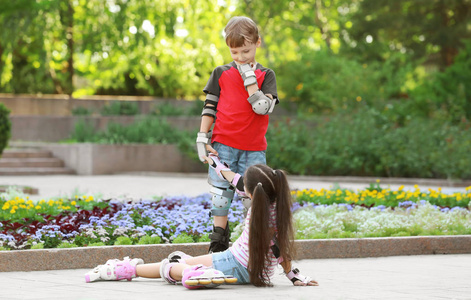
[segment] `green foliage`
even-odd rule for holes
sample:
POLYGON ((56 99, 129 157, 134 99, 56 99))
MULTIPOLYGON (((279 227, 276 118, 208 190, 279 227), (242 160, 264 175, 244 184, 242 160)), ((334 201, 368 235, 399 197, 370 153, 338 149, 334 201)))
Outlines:
POLYGON ((199 116, 202 110, 203 104, 200 100, 193 100, 189 106, 184 107, 175 105, 170 101, 164 102, 155 106, 151 111, 151 115, 162 116, 199 116))
POLYGON ((67 242, 68 241, 65 241, 61 243, 56 247, 59 248, 74 248, 79 247, 76 244, 67 242))
POLYGON ((73 108, 71 112, 73 116, 87 116, 92 114, 93 112, 90 110, 84 107, 78 106, 80 107, 77 107, 73 108))
POLYGON ((375 106, 379 100, 381 104, 383 99, 396 98, 401 96, 407 91, 405 84, 413 69, 411 62, 403 55, 394 55, 383 62, 361 63, 351 58, 334 54, 326 51, 304 50, 297 61, 285 61, 276 68, 280 78, 280 89, 286 94, 281 97, 293 101, 297 104, 298 114, 305 115, 321 114, 325 112, 336 112, 347 109, 352 109, 357 106, 357 101, 366 105, 375 106))
POLYGON ((161 116, 180 116, 185 114, 183 108, 176 106, 169 102, 165 102, 155 106, 151 112, 152 115, 161 116))
POLYGON ((116 240, 114 244, 115 245, 131 245, 133 244, 133 240, 132 242, 131 238, 124 236, 119 236, 116 240))
POLYGON ((181 233, 172 240, 172 244, 190 243, 194 243, 195 241, 193 237, 185 233, 181 233))
POLYGON ((279 66, 277 70, 282 76, 283 80, 280 80, 280 87, 286 93, 286 97, 296 102, 300 112, 306 112, 310 114, 328 111, 335 110, 351 103, 355 103, 357 97, 366 98, 372 96, 371 88, 375 84, 367 79, 368 74, 360 64, 332 54, 325 51, 311 51, 303 53, 300 60, 287 62, 279 66))
POLYGON ((137 244, 141 245, 154 244, 159 244, 163 241, 162 240, 159 236, 153 236, 145 235, 140 238, 137 244))
POLYGON ((388 120, 377 111, 370 109, 355 113, 339 115, 325 120, 318 118, 309 122, 296 122, 288 120, 271 124, 267 136, 268 143, 267 158, 269 164, 277 168, 284 169, 293 174, 330 175, 375 176, 406 177, 441 178, 456 178, 467 179, 471 178, 471 157, 467 153, 471 146, 471 132, 466 125, 453 125, 437 121, 417 118, 410 121, 402 127, 397 127, 395 123, 388 120))
POLYGON ((171 126, 162 118, 155 116, 149 116, 141 119, 137 119, 134 123, 127 126, 115 123, 109 123, 107 129, 101 132, 96 132, 93 125, 84 120, 80 120, 76 123, 75 128, 71 135, 69 142, 72 141, 83 143, 116 144, 129 144, 133 143, 150 144, 176 144, 181 152, 194 160, 198 160, 197 154, 194 142, 194 138, 196 135, 196 128, 194 132, 180 131, 171 126))
POLYGON ((457 123, 471 119, 471 38, 465 42, 465 48, 456 56, 454 64, 447 68, 444 72, 436 73, 432 76, 431 80, 426 81, 412 93, 415 105, 419 105, 436 118, 457 123))
POLYGON ((139 114, 139 108, 137 103, 135 102, 121 101, 112 101, 111 104, 110 104, 103 106, 100 112, 102 116, 124 115, 135 115, 139 114))
POLYGON ((97 247, 106 246, 106 244, 102 242, 93 242, 95 243, 90 243, 86 246, 91 247, 97 247))
POLYGON ((47 235, 43 237, 44 245, 43 245, 45 249, 54 248, 55 248, 60 244, 62 243, 62 238, 57 235, 51 236, 47 235))
MULTIPOLYGON (((209 242, 211 241, 209 237, 209 233, 205 234, 204 234, 199 237, 197 242, 209 242)), ((235 227, 235 226, 236 225, 232 226, 235 227)))
POLYGON ((7 146, 9 140, 11 136, 11 122, 9 118, 9 116, 10 110, 2 103, 0 103, 0 157, 3 152, 3 151, 7 146))
POLYGON ((105 144, 127 144, 131 143, 154 144, 165 144, 178 143, 182 133, 172 127, 162 118, 149 116, 141 119, 137 119, 133 124, 127 126, 116 123, 109 123, 105 131, 99 132, 96 131, 92 124, 88 123, 83 120, 78 121, 76 124, 75 130, 71 135, 71 139, 81 143, 85 142, 105 144))
POLYGON ((31 249, 44 249, 44 243, 38 243, 36 244, 31 246, 31 249))

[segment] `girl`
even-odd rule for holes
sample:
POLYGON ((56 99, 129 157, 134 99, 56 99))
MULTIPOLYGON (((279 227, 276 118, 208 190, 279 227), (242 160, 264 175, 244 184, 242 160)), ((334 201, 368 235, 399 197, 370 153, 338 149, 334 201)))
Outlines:
POLYGON ((210 154, 206 159, 208 163, 222 179, 227 180, 241 196, 248 196, 251 200, 252 204, 247 213, 244 231, 228 250, 196 257, 192 257, 180 252, 174 252, 166 259, 159 263, 146 264, 140 259, 109 260, 105 265, 101 265, 86 274, 86 281, 105 280, 130 280, 135 277, 162 278, 172 284, 182 283, 187 288, 213 287, 225 283, 252 284, 260 287, 271 286, 270 278, 274 275, 276 266, 280 263, 287 277, 295 286, 318 286, 317 282, 308 277, 301 275, 298 269, 292 268, 291 261, 294 256, 294 234, 291 209, 291 194, 285 173, 280 170, 274 170, 265 165, 253 165, 247 169, 243 178, 238 174, 231 171, 226 164, 221 163, 217 156, 210 154))

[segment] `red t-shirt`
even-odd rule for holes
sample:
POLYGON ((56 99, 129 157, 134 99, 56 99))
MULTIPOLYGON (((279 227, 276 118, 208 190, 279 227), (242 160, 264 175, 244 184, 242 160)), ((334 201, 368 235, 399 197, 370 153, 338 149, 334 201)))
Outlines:
MULTIPOLYGON (((267 131, 269 119, 269 115, 259 115, 254 112, 251 105, 247 100, 249 96, 244 86, 242 78, 236 65, 233 61, 232 63, 218 67, 214 69, 203 92, 218 96, 216 118, 212 136, 212 142, 218 142, 236 149, 248 151, 261 151, 266 150, 267 146, 265 135, 267 131)), ((257 64, 255 72, 257 79, 259 89, 265 94, 272 94, 275 100, 277 98, 276 79, 275 74, 272 70, 257 64)))

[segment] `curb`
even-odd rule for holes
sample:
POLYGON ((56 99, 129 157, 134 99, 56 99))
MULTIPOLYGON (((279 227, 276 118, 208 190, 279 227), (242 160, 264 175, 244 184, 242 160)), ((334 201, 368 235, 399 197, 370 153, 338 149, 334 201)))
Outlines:
MULTIPOLYGON (((112 258, 121 258, 126 256, 142 258, 146 262, 157 262, 167 257, 169 253, 178 250, 194 256, 207 254, 209 243, 193 243, 191 244, 169 244, 124 246, 90 247, 63 249, 48 249, 0 251, 0 271, 4 272, 73 269, 92 268, 112 258)), ((448 254, 471 254, 471 235, 458 235, 456 236, 422 236, 414 237, 333 239, 301 240, 294 241, 297 251, 297 259, 358 258, 390 256, 448 254)))

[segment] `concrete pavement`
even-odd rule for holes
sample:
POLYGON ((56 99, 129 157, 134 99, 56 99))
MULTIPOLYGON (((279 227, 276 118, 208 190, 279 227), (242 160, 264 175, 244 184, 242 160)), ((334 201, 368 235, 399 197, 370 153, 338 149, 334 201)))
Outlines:
MULTIPOLYGON (((174 196, 179 195, 196 196, 210 191, 206 173, 136 173, 134 174, 100 175, 90 176, 66 175, 32 176, 0 176, 0 185, 11 185, 30 186, 39 190, 39 194, 30 196, 31 200, 61 196, 69 196, 74 193, 92 195, 105 198, 120 197, 118 198, 149 199, 158 196, 174 196)), ((324 180, 322 177, 296 176, 288 176, 291 189, 303 189, 308 188, 319 189, 323 188, 329 189, 335 186, 356 190, 368 187, 370 183, 375 183, 375 179, 365 180, 359 180, 355 177, 324 180)), ((406 190, 411 189, 417 183, 422 190, 441 187, 444 193, 465 192, 465 187, 446 187, 447 182, 442 180, 424 180, 420 179, 400 180, 395 181, 390 179, 379 182, 383 188, 389 187, 396 189, 403 184, 406 190)))
POLYGON ((309 275, 319 281, 320 287, 295 287, 282 275, 275 275, 273 288, 259 288, 249 285, 227 285, 213 289, 190 291, 181 286, 172 286, 159 279, 136 278, 131 282, 103 282, 85 283, 83 275, 89 270, 84 269, 29 272, 10 272, 0 273, 0 299, 10 300, 29 299, 78 299, 82 300, 127 299, 184 299, 188 300, 211 299, 239 300, 250 299, 392 299, 471 299, 471 286, 468 281, 471 276, 471 254, 455 255, 404 256, 354 259, 338 259, 304 260, 294 263, 304 274, 309 275))

